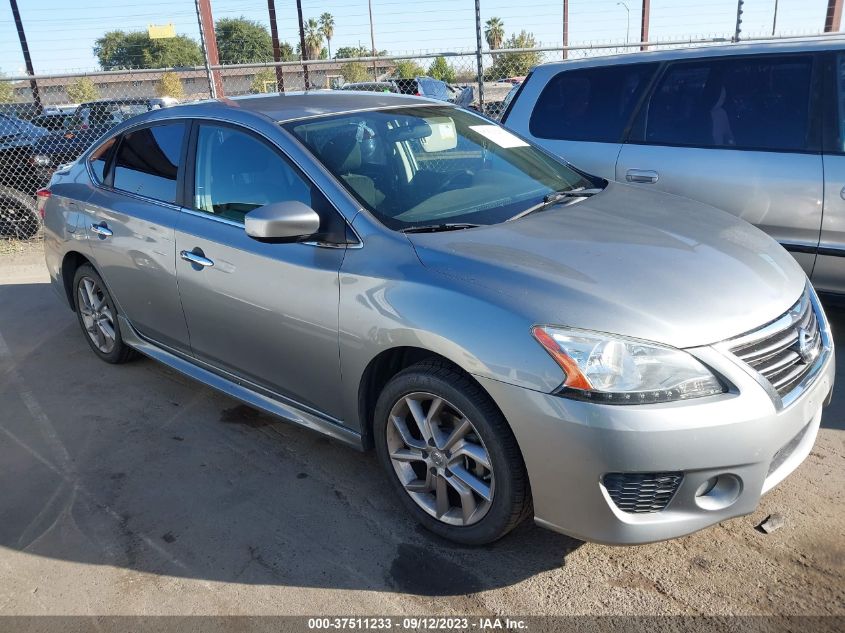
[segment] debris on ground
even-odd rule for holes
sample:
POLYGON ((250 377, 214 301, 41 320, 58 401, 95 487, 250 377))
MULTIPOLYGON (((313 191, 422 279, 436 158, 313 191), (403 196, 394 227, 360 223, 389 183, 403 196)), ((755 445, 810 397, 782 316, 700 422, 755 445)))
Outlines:
POLYGON ((784 517, 779 513, 773 513, 757 526, 757 529, 767 534, 770 534, 783 526, 785 522, 784 517))

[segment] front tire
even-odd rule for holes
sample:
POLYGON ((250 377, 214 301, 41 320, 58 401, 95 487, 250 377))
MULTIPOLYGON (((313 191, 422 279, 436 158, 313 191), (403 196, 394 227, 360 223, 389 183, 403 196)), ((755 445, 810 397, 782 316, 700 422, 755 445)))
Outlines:
POLYGON ((445 361, 432 360, 420 363, 404 370, 391 379, 380 394, 376 407, 374 425, 375 444, 379 460, 406 508, 426 528, 444 538, 467 545, 480 545, 498 540, 519 524, 532 510, 526 470, 514 436, 504 417, 484 390, 467 375, 445 361))
POLYGON ((116 307, 103 280, 91 265, 84 264, 76 270, 73 283, 74 307, 81 327, 89 345, 96 355, 106 362, 114 364, 124 363, 135 356, 134 350, 123 342, 118 323, 116 307))

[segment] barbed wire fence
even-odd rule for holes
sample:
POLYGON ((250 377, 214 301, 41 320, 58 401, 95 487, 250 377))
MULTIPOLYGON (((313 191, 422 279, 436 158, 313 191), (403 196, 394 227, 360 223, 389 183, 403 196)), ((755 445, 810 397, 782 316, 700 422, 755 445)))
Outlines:
MULTIPOLYGON (((735 34, 667 38, 644 42, 596 41, 567 46, 532 45, 519 48, 481 48, 483 40, 477 30, 479 46, 457 50, 423 50, 399 54, 291 61, 166 68, 143 68, 0 76, 0 237, 21 240, 39 239, 41 222, 37 209, 36 192, 47 184, 56 168, 76 159, 97 138, 122 121, 141 112, 211 97, 208 71, 214 74, 227 97, 266 93, 357 88, 368 90, 429 94, 413 77, 434 77, 442 81, 435 96, 478 111, 497 120, 516 89, 533 67, 544 63, 645 50, 719 45, 731 42, 735 34), (32 86, 37 86, 38 100, 34 98, 32 86)), ((744 34, 743 41, 779 41, 785 37, 760 34, 744 34)))

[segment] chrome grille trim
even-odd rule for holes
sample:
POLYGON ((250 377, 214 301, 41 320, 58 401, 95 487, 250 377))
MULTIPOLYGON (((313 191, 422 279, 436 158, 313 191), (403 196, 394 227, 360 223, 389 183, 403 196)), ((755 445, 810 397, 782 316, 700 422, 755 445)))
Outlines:
POLYGON ((756 373, 781 406, 787 406, 799 396, 813 380, 829 355, 832 346, 826 320, 813 289, 808 285, 799 300, 785 313, 773 321, 753 331, 725 341, 717 346, 732 355, 756 373), (800 345, 802 336, 804 340, 804 355, 802 356, 800 345))

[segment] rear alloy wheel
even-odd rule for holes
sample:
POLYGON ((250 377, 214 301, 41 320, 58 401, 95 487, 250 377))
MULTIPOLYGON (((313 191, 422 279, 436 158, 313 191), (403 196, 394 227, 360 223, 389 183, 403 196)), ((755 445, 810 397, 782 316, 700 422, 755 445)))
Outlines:
POLYGON ((527 475, 521 455, 510 427, 487 393, 469 376, 444 360, 429 360, 407 368, 392 378, 381 392, 376 406, 373 432, 379 459, 406 508, 426 528, 443 537, 463 544, 476 545, 492 542, 503 536, 531 513, 531 503, 527 475))
POLYGON ((121 363, 133 357, 133 350, 122 341, 117 319, 117 312, 112 299, 102 279, 92 266, 85 264, 77 269, 74 279, 74 305, 81 326, 93 351, 102 359, 110 363, 121 363))

